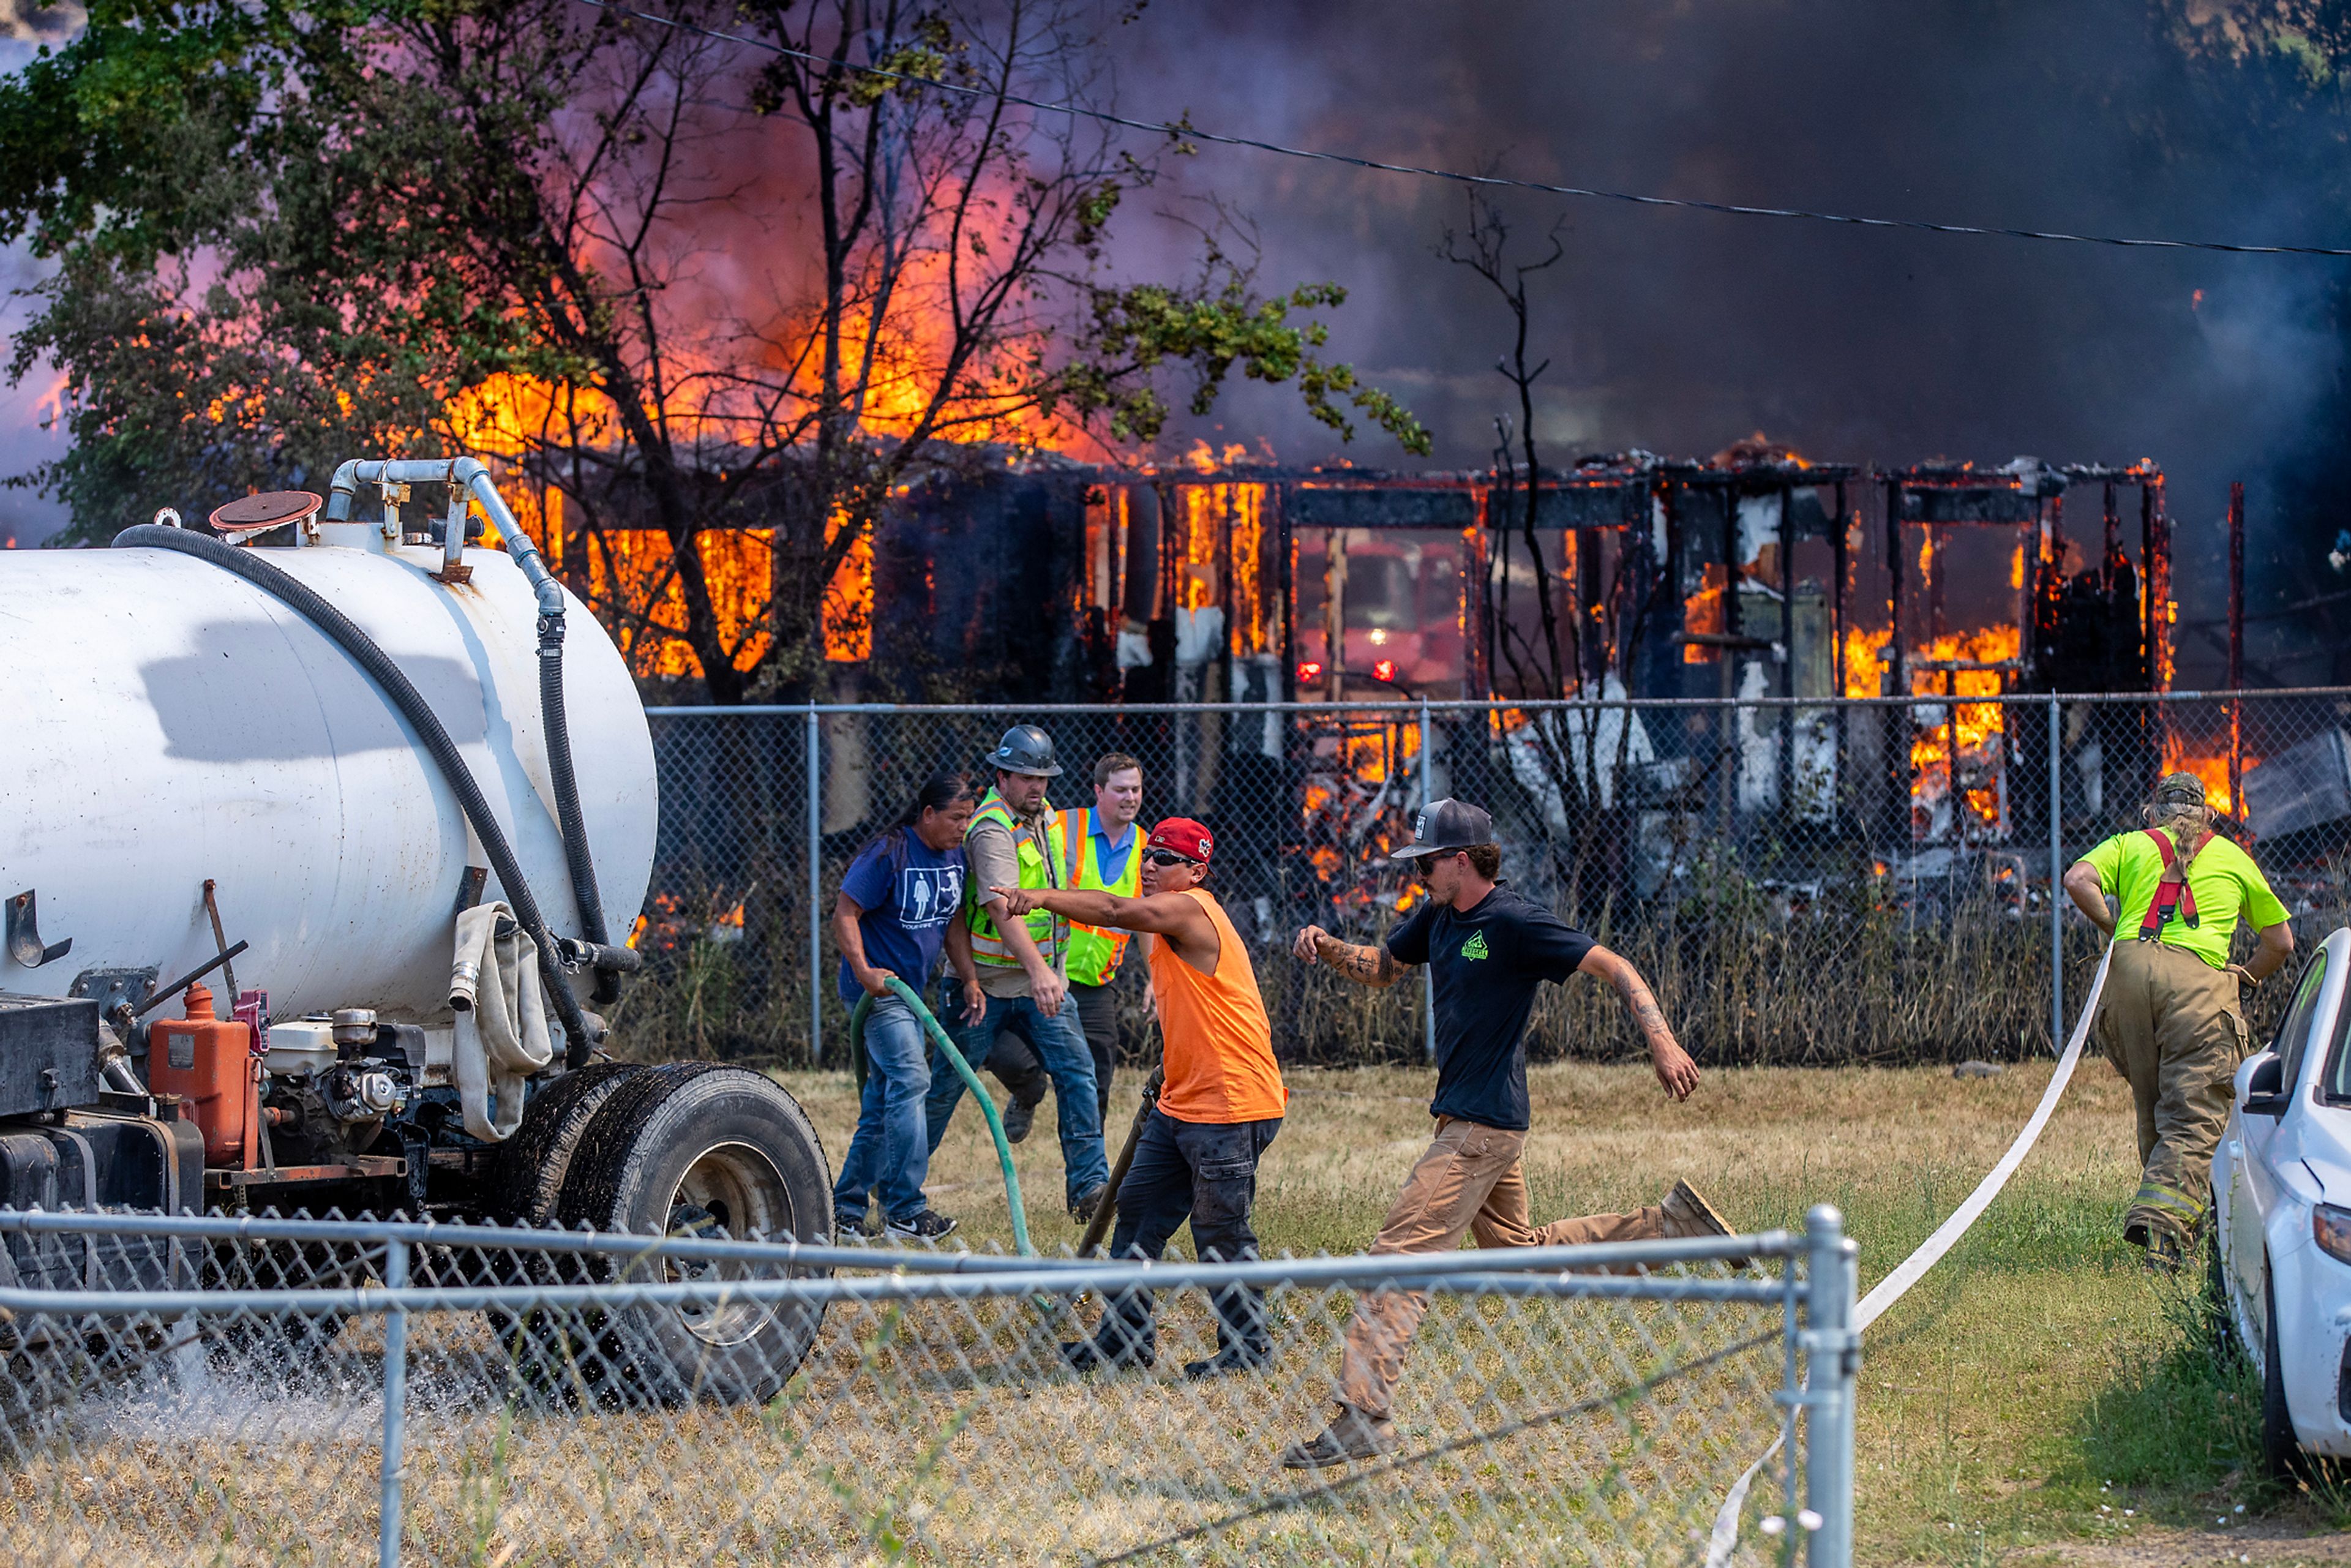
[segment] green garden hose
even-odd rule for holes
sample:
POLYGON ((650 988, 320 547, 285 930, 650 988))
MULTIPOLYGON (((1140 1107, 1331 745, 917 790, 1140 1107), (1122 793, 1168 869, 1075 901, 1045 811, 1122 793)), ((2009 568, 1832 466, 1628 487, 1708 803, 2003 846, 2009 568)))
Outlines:
MULTIPOLYGON (((998 1108, 974 1071, 917 992, 902 978, 892 975, 886 982, 890 989, 911 1008, 938 1051, 962 1079, 984 1114, 998 1153, 1008 1197, 1016 1249, 1021 1256, 1037 1256, 1029 1236, 1018 1176, 998 1108)), ((868 994, 860 998, 852 1013, 850 1026, 852 1061, 861 1087, 867 1072, 862 1031, 874 998, 868 994)))

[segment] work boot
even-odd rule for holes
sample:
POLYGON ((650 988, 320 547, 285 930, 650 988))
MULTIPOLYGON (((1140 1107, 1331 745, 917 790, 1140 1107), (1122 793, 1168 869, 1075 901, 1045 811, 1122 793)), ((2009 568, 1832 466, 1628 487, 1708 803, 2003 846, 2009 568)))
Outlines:
POLYGON ((2179 1271, 2189 1250, 2189 1239, 2169 1225, 2151 1219, 2141 1214, 2135 1213, 2126 1218, 2125 1240, 2144 1249, 2146 1265, 2153 1270, 2168 1274, 2179 1271))
MULTIPOLYGON (((1670 1239, 1728 1237, 1737 1233, 1705 1197, 1685 1180, 1677 1180, 1673 1188, 1660 1200, 1663 1235, 1670 1239)), ((1734 1269, 1745 1270, 1752 1260, 1743 1256, 1729 1260, 1734 1269)))
POLYGON ((1070 1214, 1081 1224, 1090 1223, 1108 1191, 1107 1183, 1098 1183, 1077 1196, 1070 1204, 1070 1214))
POLYGON ((2171 1214, 2142 1203, 2135 1203, 2126 1214, 2124 1231, 2125 1242, 2144 1249, 2147 1267, 2165 1272, 2176 1272, 2185 1260, 2196 1250, 2205 1227, 2201 1218, 2192 1227, 2182 1227, 2171 1214))
POLYGON ((1075 1371, 1081 1373, 1101 1369, 1122 1370, 1132 1368, 1148 1369, 1155 1365, 1155 1347, 1150 1344, 1132 1344, 1117 1350, 1107 1349, 1097 1340, 1090 1338, 1075 1342, 1062 1342, 1059 1348, 1063 1360, 1075 1371))
POLYGON ((1006 1104, 1001 1115, 1002 1126, 1008 1144, 1018 1145, 1023 1142, 1033 1127, 1037 1106, 1036 1103, 1022 1101, 1016 1096, 1006 1104))
POLYGON ((1187 1362, 1182 1369, 1186 1380, 1199 1381, 1245 1372, 1263 1371, 1271 1365, 1270 1352, 1228 1344, 1212 1358, 1187 1362))
POLYGON ((1280 1456, 1282 1468, 1290 1469, 1321 1469, 1378 1457, 1395 1449, 1398 1439, 1391 1418, 1370 1417, 1342 1402, 1338 1415, 1322 1433, 1310 1440, 1291 1445, 1280 1456))

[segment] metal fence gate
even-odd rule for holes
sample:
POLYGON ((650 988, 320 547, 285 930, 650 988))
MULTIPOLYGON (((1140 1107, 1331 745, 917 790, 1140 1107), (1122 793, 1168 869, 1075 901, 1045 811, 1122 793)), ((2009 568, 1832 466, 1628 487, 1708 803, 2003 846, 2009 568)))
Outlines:
POLYGON ((1851 1562, 1855 1253, 1834 1208, 1819 1207, 1804 1233, 1420 1256, 1121 1265, 708 1239, 611 1236, 423 1223, 0 1212, 0 1538, 14 1563, 673 1563, 1444 1561, 1609 1563, 1851 1562), (1335 1470, 1285 1470, 1278 1452, 1327 1416, 1339 1346, 1361 1293, 1399 1290, 1428 1298, 1398 1397, 1394 1449, 1335 1470), (1110 1294, 1155 1290, 1161 1327, 1157 1364, 1113 1375, 1067 1371, 1053 1346, 1082 1331, 1110 1294), (1196 1382, 1177 1369, 1215 1347, 1213 1297, 1247 1287, 1266 1291, 1274 1352, 1264 1369, 1196 1382), (636 1345, 683 1332, 705 1348, 694 1385, 649 1389, 627 1375, 636 1345), (1723 1505, 1784 1437, 1746 1515, 1723 1505))

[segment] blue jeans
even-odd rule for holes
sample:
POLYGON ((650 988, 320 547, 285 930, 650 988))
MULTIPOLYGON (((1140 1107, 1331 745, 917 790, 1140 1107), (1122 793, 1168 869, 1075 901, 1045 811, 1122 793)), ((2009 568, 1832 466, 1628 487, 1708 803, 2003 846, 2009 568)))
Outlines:
MULTIPOLYGON (((1066 1000, 1056 1018, 1047 1019, 1031 998, 988 998, 985 1016, 978 1023, 964 1022, 961 984, 951 974, 942 981, 938 1016, 975 1072, 987 1060, 999 1027, 1017 1018, 1054 1084, 1067 1200, 1073 1205, 1081 1195, 1107 1183, 1108 1165, 1103 1147, 1093 1059, 1072 1000, 1066 1000)), ((949 1063, 936 1064, 925 1108, 930 1148, 935 1150, 967 1086, 949 1063)))
POLYGON ((927 1206, 923 1189, 930 1150, 937 1140, 926 1134, 925 1097, 931 1088, 931 1074, 925 1058, 925 1030, 904 1001, 893 994, 872 1000, 862 1039, 871 1067, 864 1084, 858 1123, 842 1162, 833 1196, 837 1220, 858 1219, 865 1214, 869 1193, 878 1186, 886 1217, 905 1221, 921 1214, 927 1206))

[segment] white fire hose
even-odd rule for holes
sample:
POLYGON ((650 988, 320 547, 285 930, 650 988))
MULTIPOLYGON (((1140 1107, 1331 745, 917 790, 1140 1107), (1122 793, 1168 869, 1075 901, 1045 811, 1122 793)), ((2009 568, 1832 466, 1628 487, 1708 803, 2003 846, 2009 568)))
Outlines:
MULTIPOLYGON (((1949 1218, 1860 1301, 1851 1325, 1858 1334, 1902 1298, 1954 1246, 1994 1200, 2036 1143, 2050 1119, 2078 1063, 2099 1006, 2114 948, 2111 944, 2103 955, 2079 1017, 2036 1109, 2005 1153, 1949 1218)), ((1787 1442, 1793 1417, 1792 1408, 1775 1442, 1735 1481, 1716 1518, 1708 1543, 1706 1568, 1725 1568, 1736 1545, 1743 1505, 1753 1479, 1787 1442)))

